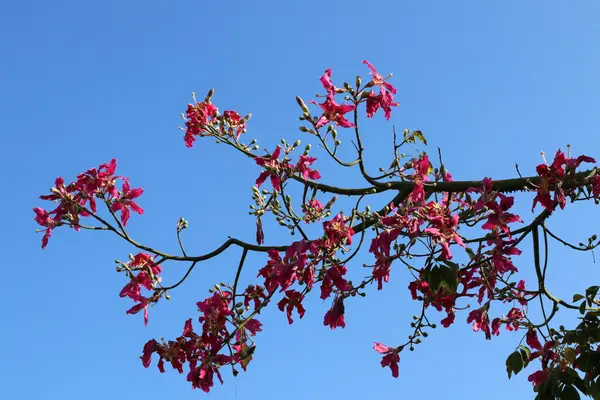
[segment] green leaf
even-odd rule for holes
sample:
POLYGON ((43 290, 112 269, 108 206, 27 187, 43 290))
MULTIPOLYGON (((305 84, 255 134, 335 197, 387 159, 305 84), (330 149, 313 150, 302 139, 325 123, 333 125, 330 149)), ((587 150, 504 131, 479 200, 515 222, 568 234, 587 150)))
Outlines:
POLYGON ((424 144, 427 145, 427 141, 425 137, 420 130, 414 130, 412 134, 424 144))
POLYGON ((591 306, 592 305, 592 301, 596 296, 600 288, 599 286, 592 286, 587 289, 586 290, 586 296, 588 304, 589 305, 591 306))
POLYGON ((575 294, 573 297, 573 302, 577 302, 583 299, 584 298, 586 297, 580 294, 575 294))
POLYGON ((585 314, 586 306, 586 302, 582 302, 579 307, 579 311, 581 315, 585 314))
POLYGON ((442 279, 442 275, 439 267, 435 266, 436 267, 431 268, 429 272, 427 277, 427 281, 433 293, 436 293, 439 289, 441 285, 442 279))
POLYGON ((520 352, 523 360, 524 368, 528 366, 531 355, 531 350, 527 347, 523 345, 520 345, 521 349, 520 352))
POLYGON ((563 400, 581 400, 581 398, 578 391, 573 386, 569 385, 564 387, 560 395, 560 399, 563 400))
POLYGON ((517 374, 523 369, 524 365, 522 355, 520 351, 515 351, 509 355, 506 361, 506 369, 510 380, 512 373, 517 374))
POLYGON ((458 265, 453 263, 448 263, 444 260, 445 265, 437 265, 431 268, 426 275, 426 279, 433 293, 435 293, 442 287, 451 292, 456 292, 458 284, 458 265))

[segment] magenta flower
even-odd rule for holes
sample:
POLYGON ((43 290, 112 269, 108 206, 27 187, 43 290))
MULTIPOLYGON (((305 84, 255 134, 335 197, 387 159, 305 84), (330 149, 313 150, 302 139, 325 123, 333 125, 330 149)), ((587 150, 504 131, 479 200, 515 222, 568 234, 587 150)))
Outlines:
POLYGON ((529 374, 528 381, 532 383, 534 387, 540 385, 546 381, 549 377, 549 372, 547 369, 543 369, 535 372, 530 375, 529 374))
POLYGON ((134 200, 139 197, 144 193, 142 188, 131 189, 131 188, 129 183, 127 179, 123 184, 121 196, 114 201, 111 205, 111 210, 114 212, 121 211, 121 221, 124 227, 125 226, 130 216, 130 209, 141 215, 145 212, 141 207, 140 208, 134 200))
POLYGON ((347 281, 343 277, 347 271, 346 267, 336 265, 326 270, 321 287, 321 299, 325 299, 329 297, 332 291, 334 286, 341 291, 347 291, 351 289, 351 288, 347 281))
POLYGON ((301 293, 295 290, 289 290, 285 292, 285 296, 278 304, 278 308, 282 311, 286 311, 287 318, 289 324, 293 324, 292 313, 295 308, 296 309, 301 320, 305 313, 305 310, 302 304, 304 297, 301 293))
POLYGON ((301 155, 298 162, 297 162, 295 170, 301 175, 302 175, 304 179, 311 179, 316 180, 322 178, 318 170, 314 170, 309 167, 318 159, 316 158, 305 155, 301 155))
POLYGON ((346 225, 346 220, 341 213, 335 216, 331 221, 327 221, 323 223, 323 227, 325 234, 325 240, 323 244, 327 249, 333 249, 341 246, 345 244, 350 246, 352 243, 352 237, 355 233, 352 227, 346 225))
POLYGON ((211 124, 213 118, 218 115, 218 108, 208 102, 203 102, 201 103, 195 102, 195 104, 189 104, 186 113, 186 129, 184 137, 185 144, 189 148, 193 147, 193 144, 196 139, 196 136, 201 136, 205 131, 207 126, 211 124))
POLYGON ((265 168, 266 170, 262 172, 256 180, 256 185, 259 189, 268 177, 270 177, 271 182, 274 189, 280 192, 281 190, 282 176, 286 171, 286 167, 293 168, 293 165, 278 160, 281 153, 281 147, 277 146, 273 153, 264 157, 256 157, 255 160, 256 164, 265 168))
POLYGON ((385 118, 389 120, 391 117, 391 107, 395 107, 400 104, 394 101, 394 96, 396 93, 396 88, 388 82, 379 74, 377 72, 373 65, 364 59, 363 64, 367 65, 371 72, 372 77, 371 85, 380 87, 380 93, 376 95, 374 92, 369 92, 369 96, 367 99, 367 117, 372 118, 379 108, 383 108, 385 118))
POLYGON ((336 90, 336 88, 333 84, 331 77, 332 70, 331 68, 326 70, 325 71, 324 75, 320 77, 320 80, 325 90, 330 94, 334 94, 336 90))
POLYGON ((494 201, 490 201, 486 205, 492 212, 488 217, 487 222, 482 225, 482 229, 491 230, 498 229, 507 234, 509 238, 511 237, 510 233, 510 229, 506 224, 517 222, 523 222, 519 216, 506 212, 514 205, 514 197, 510 196, 506 196, 500 193, 496 194, 500 197, 500 202, 499 204, 494 201))
POLYGON ((34 218, 36 222, 40 225, 46 228, 44 231, 45 233, 42 239, 42 249, 44 249, 47 245, 52 232, 53 228, 59 224, 59 221, 55 221, 50 215, 47 211, 39 207, 33 209, 36 215, 34 218))
POLYGON ((540 351, 543 349, 543 348, 538 338, 536 331, 533 329, 529 329, 526 336, 526 342, 530 348, 540 351))
POLYGON ((332 305, 331 309, 325 314, 324 319, 324 325, 328 326, 332 329, 335 329, 336 327, 340 327, 344 328, 345 326, 344 316, 345 308, 343 303, 344 299, 342 296, 336 296, 332 305))
POLYGON ((592 188, 593 196, 595 199, 599 199, 600 197, 600 175, 595 175, 592 179, 592 188))
POLYGON ((421 157, 411 160, 412 166, 414 172, 411 177, 415 184, 411 196, 412 201, 416 203, 419 202, 423 202, 425 199, 425 192, 423 183, 429 180, 428 176, 431 170, 431 165, 428 158, 428 154, 423 154, 421 157))
POLYGON ((467 323, 472 323, 472 329, 476 332, 480 330, 484 332, 487 340, 491 339, 491 334, 490 330, 489 319, 486 307, 482 307, 482 308, 474 310, 470 312, 467 319, 467 323))
POLYGON ((397 378, 399 375, 399 368, 398 364, 400 360, 399 353, 398 355, 399 349, 395 349, 382 344, 376 342, 374 346, 374 350, 381 354, 385 354, 384 355, 381 362, 381 367, 389 367, 391 369, 393 378, 397 378))
MULTIPOLYGON (((225 132, 239 140, 240 135, 246 131, 246 119, 243 119, 240 114, 235 111, 228 110, 223 112, 222 120, 226 125, 227 123, 228 127, 225 132)), ((225 129, 224 127, 221 129, 225 129)))
POLYGON ((355 109, 354 105, 336 103, 334 97, 333 93, 329 93, 325 102, 320 104, 311 99, 310 103, 318 105, 322 108, 323 114, 317 122, 316 127, 319 128, 331 122, 335 122, 337 126, 348 128, 349 127, 355 127, 355 125, 346 119, 344 115, 345 114, 355 109))

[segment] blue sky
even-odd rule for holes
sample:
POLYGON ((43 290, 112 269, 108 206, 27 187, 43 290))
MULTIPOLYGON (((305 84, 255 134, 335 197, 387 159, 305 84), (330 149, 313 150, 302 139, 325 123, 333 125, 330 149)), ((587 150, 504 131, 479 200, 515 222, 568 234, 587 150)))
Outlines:
MULTIPOLYGON (((241 399, 372 398, 531 398, 526 373, 507 381, 504 361, 521 337, 504 333, 490 342, 471 330, 462 314, 449 330, 436 330, 414 353, 402 352, 399 380, 378 365, 380 358, 371 350, 374 340, 396 345, 405 341, 416 306, 409 298, 406 273, 398 268, 386 290, 347 303, 347 329, 331 331, 321 323, 328 306, 313 296, 306 317, 290 327, 276 309, 265 311, 256 356, 247 372, 233 378, 225 371, 226 383, 206 396, 171 370, 161 376, 155 368, 143 369, 139 357, 143 343, 151 337, 172 338, 180 334, 185 319, 197 315, 195 302, 204 298, 213 283, 232 279, 240 252, 236 249, 200 266, 172 300, 153 307, 147 328, 139 316, 125 316, 129 301, 117 297, 124 278, 114 271, 114 258, 124 259, 133 249, 108 234, 57 230, 43 252, 31 210, 59 174, 72 180, 78 172, 117 157, 120 172, 146 191, 140 202, 147 214, 132 217, 130 231, 138 241, 176 252, 174 226, 181 215, 191 222, 186 237, 189 253, 201 254, 216 247, 229 235, 251 241, 255 224, 246 212, 251 200, 250 187, 260 170, 248 160, 206 139, 187 150, 177 125, 193 90, 200 96, 215 86, 215 101, 221 108, 253 113, 248 135, 270 150, 282 139, 312 141, 298 131, 296 94, 308 100, 321 89, 318 79, 325 68, 333 68, 334 79, 353 81, 355 74, 369 75, 361 61, 368 58, 382 73, 393 72, 400 103, 389 123, 380 115, 364 124, 366 153, 372 170, 387 161, 392 127, 422 129, 432 145, 429 151, 442 147, 445 163, 457 180, 515 176, 514 163, 531 175, 543 149, 550 154, 570 143, 574 153, 600 157, 600 70, 598 14, 600 6, 596 1, 460 1, 305 1, 301 2, 107 1, 5 2, 0 7, 1 52, 0 143, 4 175, 3 288, 1 341, 0 398, 34 399, 125 398, 133 395, 148 399, 237 398, 241 399)), ((598 282, 599 273, 589 254, 573 254, 553 245, 550 282, 555 292, 567 298, 579 289, 598 282)), ((592 234, 600 221, 597 207, 574 204, 548 224, 576 242, 592 234)), ((322 161, 323 182, 363 185, 356 178, 322 161)), ((252 256, 242 278, 250 282, 265 259, 252 256)), ((530 196, 522 195, 521 217, 531 219, 530 196)), ((267 229, 267 243, 285 241, 282 231, 267 229)), ((529 277, 532 265, 524 253, 516 265, 529 277)), ((360 276, 360 265, 370 260, 367 254, 348 267, 360 276)), ((170 265, 166 274, 175 280, 185 266, 170 265)))

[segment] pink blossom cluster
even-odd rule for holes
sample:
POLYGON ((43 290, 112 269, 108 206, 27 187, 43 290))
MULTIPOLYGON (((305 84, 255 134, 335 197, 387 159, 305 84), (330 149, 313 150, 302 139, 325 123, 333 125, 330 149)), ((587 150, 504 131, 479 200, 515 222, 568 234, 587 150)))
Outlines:
POLYGON ((219 113, 218 108, 211 103, 211 98, 214 90, 211 90, 203 102, 199 102, 194 98, 194 103, 188 105, 185 115, 185 130, 184 141, 187 147, 192 148, 197 136, 198 137, 219 135, 233 138, 237 141, 242 133, 246 133, 246 124, 251 116, 250 114, 243 118, 238 112, 231 110, 224 111, 222 115, 219 113))
POLYGON ((128 178, 115 175, 117 164, 116 159, 112 159, 110 163, 101 164, 98 168, 92 168, 83 173, 78 175, 76 181, 66 185, 62 177, 58 177, 55 181, 55 186, 50 189, 51 194, 39 196, 43 200, 48 200, 59 204, 51 211, 38 207, 34 208, 36 222, 43 227, 44 235, 42 241, 42 248, 45 248, 53 230, 58 226, 67 225, 78 231, 83 227, 80 223, 82 217, 88 217, 97 212, 97 199, 105 202, 113 213, 120 213, 120 221, 125 227, 130 217, 130 209, 139 214, 143 214, 144 210, 136 203, 136 199, 142 195, 143 188, 131 189, 128 178), (116 184, 117 179, 124 181, 119 191, 116 184))
POLYGON ((282 160, 279 160, 282 150, 278 145, 275 150, 269 155, 262 157, 255 157, 255 163, 265 169, 256 180, 256 185, 259 189, 268 177, 274 189, 281 193, 281 184, 292 175, 297 174, 304 179, 308 179, 317 180, 321 178, 319 171, 310 167, 317 159, 304 154, 300 156, 298 161, 295 165, 287 159, 287 153, 282 160))
POLYGON ((149 304, 158 300, 157 293, 149 298, 142 295, 142 288, 153 292, 157 287, 156 283, 159 282, 159 275, 162 271, 162 267, 154 262, 154 257, 147 253, 139 253, 131 258, 127 264, 122 264, 122 269, 125 270, 130 280, 122 289, 120 293, 120 297, 130 297, 136 304, 125 313, 130 314, 137 314, 139 311, 144 310, 144 322, 146 326, 148 322, 148 308, 149 304))
POLYGON ((200 331, 194 331, 192 319, 188 319, 185 323, 182 335, 173 341, 159 343, 154 339, 147 342, 144 347, 141 359, 146 368, 150 366, 153 353, 157 353, 159 360, 157 366, 161 373, 165 371, 164 366, 165 361, 171 363, 172 367, 180 373, 183 373, 183 367, 187 362, 189 371, 187 375, 187 379, 194 389, 198 388, 208 393, 213 386, 215 374, 223 384, 220 368, 225 365, 230 365, 235 375, 239 372, 234 368, 238 364, 245 371, 254 350, 253 337, 262 330, 262 324, 254 317, 266 299, 263 287, 249 286, 243 295, 245 306, 254 306, 254 312, 248 317, 244 318, 236 309, 232 291, 217 290, 209 297, 196 304, 201 315, 198 319, 201 327, 200 331))

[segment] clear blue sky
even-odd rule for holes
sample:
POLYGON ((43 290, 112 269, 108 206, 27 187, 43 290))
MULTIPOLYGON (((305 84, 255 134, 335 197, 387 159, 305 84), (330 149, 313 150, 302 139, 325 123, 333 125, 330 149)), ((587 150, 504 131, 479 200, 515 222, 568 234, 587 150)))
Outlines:
MULTIPOLYGON (((77 173, 117 157, 120 172, 146 191, 140 202, 147 214, 132 217, 130 231, 137 240, 175 252, 174 224, 182 214, 192 224, 186 238, 190 253, 205 253, 231 235, 251 241, 254 221, 247 215, 251 185, 260 170, 248 160, 206 140, 187 150, 177 125, 193 90, 201 97, 211 86, 216 88, 215 102, 222 108, 254 113, 247 133, 271 150, 281 138, 311 140, 298 132, 296 94, 308 99, 321 89, 317 79, 325 68, 334 67, 334 78, 352 80, 357 73, 368 76, 361 61, 368 58, 382 73, 393 72, 400 103, 389 124, 378 114, 365 131, 369 168, 377 168, 379 155, 389 151, 391 127, 421 129, 433 145, 443 148, 445 163, 457 180, 513 176, 515 161, 524 173, 531 174, 542 150, 551 153, 570 142, 575 152, 600 158, 599 2, 593 1, 322 1, 68 1, 5 1, 0 7, 0 88, 0 120, 3 178, 2 267, 0 398, 12 399, 198 398, 206 396, 173 371, 160 375, 154 366, 146 371, 138 358, 147 338, 179 336, 185 319, 197 315, 195 303, 215 281, 232 280, 240 252, 235 249, 197 269, 186 286, 151 311, 149 327, 144 327, 140 316, 125 316, 129 301, 117 297, 124 278, 114 271, 114 258, 124 259, 132 249, 109 234, 56 230, 46 251, 41 250, 31 209, 41 203, 36 197, 50 187, 57 175, 72 180, 77 173)), ((224 370, 226 385, 216 385, 209 398, 278 399, 449 398, 523 399, 532 397, 525 373, 508 382, 503 362, 521 337, 505 333, 488 343, 465 323, 465 314, 449 330, 436 330, 414 353, 402 352, 399 380, 378 365, 380 358, 371 348, 374 340, 397 345, 405 340, 416 305, 410 301, 405 273, 399 268, 385 290, 347 303, 347 329, 332 331, 321 324, 326 307, 314 295, 305 319, 289 327, 279 310, 268 310, 261 318, 266 328, 258 337, 258 351, 248 371, 234 379, 224 370)), ((572 254, 555 245, 552 249, 551 282, 556 293, 567 298, 582 287, 598 282, 598 268, 589 255, 572 254)), ((577 242, 593 232, 600 221, 597 207, 576 205, 549 223, 577 242)), ((335 168, 322 168, 323 182, 359 183, 335 168)), ((265 260, 253 256, 243 279, 251 279, 265 260)), ((519 211, 524 219, 531 219, 530 196, 524 196, 519 211)), ((516 263, 528 278, 532 267, 525 253, 516 263)), ((281 232, 269 228, 266 242, 282 242, 281 232)), ((176 279, 185 266, 168 266, 167 278, 176 279)), ((348 268, 360 276, 360 264, 369 260, 367 254, 348 268)))

